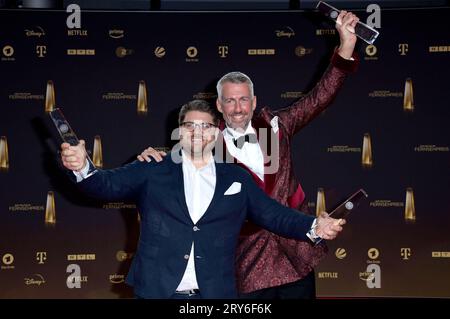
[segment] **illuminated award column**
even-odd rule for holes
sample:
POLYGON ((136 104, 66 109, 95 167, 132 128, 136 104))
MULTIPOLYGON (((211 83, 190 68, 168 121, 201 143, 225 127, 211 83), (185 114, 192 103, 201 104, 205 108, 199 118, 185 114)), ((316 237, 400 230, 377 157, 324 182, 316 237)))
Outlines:
POLYGON ((0 141, 0 171, 8 171, 9 167, 8 149, 8 145, 6 136, 1 136, 0 141))

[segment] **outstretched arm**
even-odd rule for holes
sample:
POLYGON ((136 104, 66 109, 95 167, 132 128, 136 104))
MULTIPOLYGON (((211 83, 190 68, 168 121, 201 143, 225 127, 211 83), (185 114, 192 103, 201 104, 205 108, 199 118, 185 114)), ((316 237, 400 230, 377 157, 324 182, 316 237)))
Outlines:
POLYGON ((334 239, 342 230, 346 220, 340 219, 334 219, 330 217, 324 211, 317 219, 312 216, 308 215, 284 206, 266 195, 255 183, 248 175, 245 181, 245 188, 247 192, 248 208, 248 218, 258 225, 270 231, 285 237, 289 237, 304 240, 309 240, 308 234, 311 230, 314 222, 314 233, 321 238, 329 240, 334 239))

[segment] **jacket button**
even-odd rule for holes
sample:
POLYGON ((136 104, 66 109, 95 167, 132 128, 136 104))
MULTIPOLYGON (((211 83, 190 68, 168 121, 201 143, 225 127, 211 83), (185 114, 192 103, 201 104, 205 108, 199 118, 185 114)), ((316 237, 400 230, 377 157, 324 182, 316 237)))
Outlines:
POLYGON ((194 226, 193 229, 193 231, 199 231, 200 229, 196 226, 194 226))
POLYGON ((189 259, 189 255, 185 254, 187 255, 184 255, 184 259, 187 260, 189 259))

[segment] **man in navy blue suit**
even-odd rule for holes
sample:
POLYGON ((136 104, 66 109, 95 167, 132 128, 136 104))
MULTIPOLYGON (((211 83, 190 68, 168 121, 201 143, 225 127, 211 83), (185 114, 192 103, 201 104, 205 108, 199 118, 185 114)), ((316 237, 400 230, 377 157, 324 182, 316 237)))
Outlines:
POLYGON ((63 142, 61 156, 64 167, 73 171, 81 190, 91 196, 106 200, 133 199, 141 212, 141 232, 136 253, 126 280, 134 289, 135 295, 144 298, 237 298, 234 263, 237 242, 241 227, 247 218, 258 225, 286 237, 314 241, 321 239, 334 239, 341 230, 345 220, 337 220, 330 217, 324 212, 316 218, 283 206, 267 196, 255 183, 249 173, 238 166, 215 162, 212 152, 219 132, 217 115, 206 101, 194 100, 183 106, 179 115, 180 147, 160 162, 153 161, 149 163, 136 161, 122 167, 110 170, 97 170, 91 175, 83 140, 75 147, 63 142))

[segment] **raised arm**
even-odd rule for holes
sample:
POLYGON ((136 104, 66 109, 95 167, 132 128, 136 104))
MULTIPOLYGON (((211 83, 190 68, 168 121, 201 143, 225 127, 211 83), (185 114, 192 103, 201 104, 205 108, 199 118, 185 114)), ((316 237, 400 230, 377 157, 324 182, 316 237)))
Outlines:
POLYGON ((83 173, 89 164, 87 158, 84 141, 82 139, 77 146, 71 146, 67 143, 61 144, 61 157, 63 165, 74 173, 73 178, 77 177, 77 184, 82 191, 95 198, 106 200, 132 199, 136 198, 140 186, 145 180, 146 176, 145 171, 145 167, 152 164, 142 163, 136 161, 119 168, 108 170, 96 170, 95 173, 87 177, 83 173))
POLYGON ((353 13, 342 10, 338 17, 336 27, 340 37, 340 43, 339 47, 335 49, 330 64, 315 87, 306 95, 289 106, 274 113, 287 128, 288 134, 293 135, 306 125, 331 104, 346 79, 347 75, 356 71, 359 61, 357 56, 354 52, 356 41, 356 36, 349 30, 354 30, 354 27, 359 19, 353 13))

